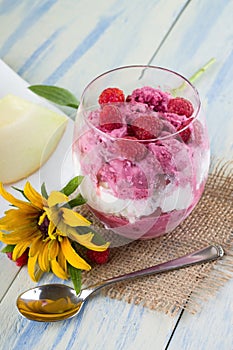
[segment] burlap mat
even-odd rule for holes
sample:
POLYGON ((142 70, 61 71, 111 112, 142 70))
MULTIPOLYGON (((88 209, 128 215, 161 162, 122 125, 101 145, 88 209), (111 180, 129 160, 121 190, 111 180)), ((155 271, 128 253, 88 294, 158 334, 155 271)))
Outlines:
MULTIPOLYGON (((116 284, 103 290, 104 295, 120 300, 124 300, 130 303, 141 304, 146 307, 174 315, 181 309, 186 309, 192 313, 198 311, 205 300, 214 295, 221 286, 232 276, 233 268, 233 258, 231 252, 233 241, 233 167, 230 162, 224 164, 220 162, 211 171, 202 198, 193 212, 179 227, 169 234, 159 238, 145 241, 135 241, 112 248, 109 262, 104 265, 94 266, 91 271, 83 275, 83 284, 90 284, 117 275, 148 267, 180 256, 204 247, 212 243, 218 243, 222 245, 226 253, 223 259, 217 261, 191 267, 159 275, 149 276, 116 284)), ((98 230, 104 233, 103 227, 84 206, 82 210, 83 214, 88 216, 98 230)))

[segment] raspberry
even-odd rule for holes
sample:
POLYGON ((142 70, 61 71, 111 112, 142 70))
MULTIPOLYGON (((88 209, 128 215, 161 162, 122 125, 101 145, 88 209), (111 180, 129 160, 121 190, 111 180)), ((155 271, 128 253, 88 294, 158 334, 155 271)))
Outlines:
POLYGON ((108 103, 123 102, 124 102, 125 99, 123 91, 117 88, 108 88, 104 90, 103 91, 100 95, 98 101, 100 105, 108 103))
POLYGON ((193 113, 194 110, 191 102, 186 99, 181 97, 176 97, 178 98, 171 99, 168 103, 168 112, 173 113, 175 113, 179 115, 185 115, 188 117, 190 117, 193 113))
POLYGON ((148 116, 143 116, 139 117, 135 120, 131 126, 132 129, 137 139, 142 140, 147 140, 157 138, 162 130, 163 125, 160 119, 156 118, 155 116, 147 115, 148 116))
POLYGON ((188 142, 191 136, 191 130, 188 126, 188 128, 184 128, 188 125, 189 125, 193 118, 191 118, 182 123, 180 127, 176 130, 179 131, 180 131, 179 134, 182 139, 185 143, 189 143, 188 142), (183 129, 185 130, 182 130, 183 129))
MULTIPOLYGON (((20 267, 26 265, 28 261, 28 253, 29 249, 27 249, 18 259, 17 258, 15 262, 16 264, 16 265, 20 267)), ((6 253, 9 259, 12 260, 12 252, 7 252, 9 253, 6 253)))
POLYGON ((138 161, 142 160, 145 156, 147 152, 147 148, 142 144, 138 142, 134 141, 127 141, 130 140, 138 140, 134 137, 129 136, 124 139, 120 139, 115 142, 116 148, 117 151, 119 155, 131 161, 138 161))
POLYGON ((186 129, 180 132, 179 134, 183 141, 186 143, 189 141, 191 135, 191 131, 190 128, 186 128, 186 129))
POLYGON ((99 264, 105 264, 108 260, 110 251, 108 247, 107 250, 100 252, 99 251, 87 250, 86 254, 88 259, 93 262, 99 264))
POLYGON ((123 124, 123 120, 118 108, 112 105, 105 105, 101 111, 100 114, 99 121, 101 128, 102 128, 106 131, 110 131, 109 132, 115 129, 121 128, 123 124))
POLYGON ((156 111, 165 112, 165 111, 167 107, 168 98, 168 94, 165 93, 157 89, 151 87, 145 86, 145 87, 134 90, 131 95, 127 96, 126 101, 127 102, 131 102, 142 103, 146 105, 152 110, 156 111))
POLYGON ((9 259, 12 260, 12 252, 8 252, 6 253, 9 259))

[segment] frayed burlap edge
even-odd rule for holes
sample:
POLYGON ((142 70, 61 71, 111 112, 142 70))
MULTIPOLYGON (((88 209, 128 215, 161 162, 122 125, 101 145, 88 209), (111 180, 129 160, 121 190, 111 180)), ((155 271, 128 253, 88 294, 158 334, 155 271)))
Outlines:
MULTIPOLYGON (((123 300, 129 303, 140 304, 150 309, 161 311, 174 316, 183 308, 192 313, 199 311, 203 303, 215 294, 233 275, 233 198, 233 162, 211 161, 211 169, 202 198, 193 212, 179 227, 167 235, 147 241, 135 241, 131 242, 119 237, 119 246, 111 249, 110 261, 104 265, 94 266, 92 270, 83 274, 83 283, 87 285, 115 276, 151 266, 180 256, 214 243, 221 244, 226 252, 223 259, 163 274, 140 278, 116 284, 103 290, 104 295, 114 299, 123 300)), ((92 221, 95 229, 112 239, 115 235, 105 229, 89 211, 87 207, 83 206, 81 212, 92 221)))

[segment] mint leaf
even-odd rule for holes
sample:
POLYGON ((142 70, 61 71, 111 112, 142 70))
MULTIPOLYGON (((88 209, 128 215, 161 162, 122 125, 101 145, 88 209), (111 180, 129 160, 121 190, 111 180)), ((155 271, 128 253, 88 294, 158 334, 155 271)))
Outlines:
POLYGON ((77 176, 75 177, 69 181, 67 185, 62 189, 59 191, 61 192, 68 196, 74 192, 78 187, 81 183, 84 177, 82 176, 77 176))
POLYGON ((71 200, 67 203, 71 208, 75 208, 74 207, 82 205, 86 203, 86 201, 82 196, 80 193, 73 199, 71 200))
POLYGON ((1 251, 3 253, 13 252, 13 251, 15 247, 15 245, 8 245, 4 247, 1 251))
POLYGON ((44 182, 41 187, 41 192, 42 196, 46 199, 48 199, 48 195, 45 184, 44 182))
POLYGON ((24 191, 14 186, 11 186, 13 189, 21 193, 24 197, 25 198, 28 200, 28 199, 25 194, 24 191))
POLYGON ((40 96, 54 103, 59 105, 66 106, 77 109, 79 105, 79 103, 75 96, 69 91, 66 89, 60 87, 47 85, 33 85, 28 87, 31 91, 40 96))
POLYGON ((81 289, 81 280, 82 282, 81 270, 76 268, 69 264, 68 265, 68 271, 70 275, 73 285, 77 295, 80 293, 81 289))

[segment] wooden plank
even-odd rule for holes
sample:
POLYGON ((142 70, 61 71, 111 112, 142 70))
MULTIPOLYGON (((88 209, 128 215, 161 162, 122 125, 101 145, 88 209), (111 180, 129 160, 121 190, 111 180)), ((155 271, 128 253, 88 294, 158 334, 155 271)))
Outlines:
MULTIPOLYGON (((205 107, 210 138, 212 155, 227 160, 233 160, 233 139, 232 135, 233 125, 232 111, 233 107, 233 83, 232 79, 233 73, 233 47, 232 36, 233 32, 232 23, 233 1, 212 1, 210 6, 209 1, 192 1, 183 14, 157 55, 150 63, 160 65, 179 71, 183 75, 189 76, 212 56, 216 58, 216 62, 196 84, 202 99, 206 103, 205 107)), ((233 281, 232 279, 221 288, 218 294, 204 303, 201 311, 194 316, 184 312, 168 348, 172 350, 181 349, 194 350, 198 349, 203 350, 233 349, 233 334, 232 330, 233 316, 233 299, 232 295, 233 281)))
POLYGON ((212 155, 231 160, 233 156, 233 141, 232 132, 228 132, 233 130, 233 118, 231 112, 233 108, 233 82, 232 78, 233 74, 232 27, 233 2, 229 0, 217 1, 219 0, 213 0, 211 4, 207 1, 192 1, 184 12, 179 21, 175 26, 157 55, 152 59, 151 64, 158 65, 172 69, 179 72, 188 78, 191 75, 212 57, 216 57, 216 63, 196 82, 196 86, 200 94, 206 115, 210 138, 212 155))
MULTIPOLYGON (((0 11, 1 32, 0 45, 0 56, 24 78, 31 83, 45 83, 56 84, 69 88, 79 97, 84 87, 92 78, 106 70, 120 65, 146 63, 160 44, 167 32, 187 1, 181 0, 167 1, 158 1, 144 0, 127 1, 99 0, 94 6, 93 1, 82 0, 75 2, 70 0, 65 2, 57 1, 34 1, 24 0, 13 5, 5 2, 0 11), (92 9, 90 14, 90 5, 92 9)), ((74 318, 69 321, 52 324, 36 323, 27 320, 18 315, 14 304, 16 296, 24 290, 35 285, 29 278, 24 267, 2 300, 0 307, 0 314, 4 316, 4 322, 0 329, 0 343, 3 348, 21 349, 26 348, 40 349, 44 348, 69 349, 93 349, 97 348, 114 349, 135 349, 139 348, 152 349, 155 345, 160 349, 167 343, 177 319, 139 306, 136 306, 98 296, 91 302, 87 304, 80 321, 74 318)), ((40 283, 57 282, 56 278, 47 275, 40 283)), ((5 264, 3 265, 3 274, 6 274, 5 264)))
POLYGON ((193 316, 189 314, 184 313, 172 339, 168 350, 186 349, 184 350, 205 350, 209 349, 214 350, 228 350, 233 349, 233 335, 232 331, 233 317, 233 302, 232 297, 233 279, 231 279, 219 292, 215 298, 210 298, 203 306, 203 307, 199 313, 193 316))
POLYGON ((96 76, 109 69, 128 64, 146 64, 158 46, 187 1, 188 0, 162 1, 141 0, 129 1, 99 0, 98 5, 94 5, 92 1, 88 0, 57 2, 51 0, 43 4, 39 1, 34 1, 34 6, 29 6, 30 1, 26 0, 13 7, 4 3, 5 10, 0 17, 1 26, 8 29, 1 31, 0 48, 0 57, 30 83, 43 83, 54 84, 69 88, 79 97, 87 83, 96 76), (25 14, 25 7, 29 8, 25 14))
MULTIPOLYGON (((92 298, 86 305, 80 315, 69 320, 53 323, 40 323, 27 320, 21 317, 17 312, 15 304, 16 296, 32 285, 24 268, 17 277, 17 281, 12 285, 0 306, 0 314, 4 319, 1 325, 0 334, 0 341, 2 348, 11 349, 27 349, 32 348, 36 350, 47 349, 97 349, 95 348, 104 349, 153 349, 155 344, 158 349, 162 349, 172 330, 176 322, 176 318, 172 318, 164 314, 149 310, 141 306, 136 306, 120 301, 114 300, 97 295, 92 298)), ((41 281, 42 284, 52 282, 60 282, 56 278, 49 276, 41 281)))
MULTIPOLYGON (((15 278, 19 271, 19 267, 18 267, 9 259, 8 259, 6 255, 2 253, 0 253, 0 267, 1 265, 0 274, 1 287, 0 290, 0 301, 1 301, 8 289, 12 282, 15 278)), ((2 250, 5 245, 1 242, 0 243, 0 251, 2 250)))

